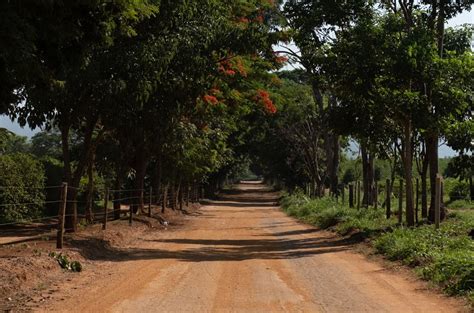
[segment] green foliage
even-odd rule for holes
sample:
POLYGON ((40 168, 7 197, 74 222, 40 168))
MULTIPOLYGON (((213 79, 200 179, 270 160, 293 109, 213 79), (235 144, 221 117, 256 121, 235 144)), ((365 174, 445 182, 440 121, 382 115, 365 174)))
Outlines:
POLYGON ((375 240, 375 248, 381 253, 385 254, 392 260, 399 260, 406 264, 416 267, 423 278, 436 282, 443 286, 449 294, 465 294, 474 290, 474 243, 467 233, 474 227, 474 214, 470 213, 451 215, 449 221, 442 224, 441 228, 436 231, 432 225, 427 225, 412 229, 396 229, 392 232, 384 234, 375 240))
MULTIPOLYGON (((39 159, 44 169, 45 182, 45 186, 62 186, 61 185, 64 179, 63 178, 63 166, 62 162, 52 157, 46 156, 39 159)), ((59 188, 48 188, 45 190, 46 196, 46 201, 57 201, 60 197, 61 193, 61 189, 59 188)), ((47 216, 53 216, 57 214, 58 210, 58 203, 47 203, 44 209, 44 214, 47 216)))
POLYGON ((459 55, 471 50, 471 42, 473 35, 474 29, 474 25, 470 24, 466 24, 456 28, 450 28, 446 29, 444 43, 446 50, 454 52, 459 55))
POLYGON ((457 179, 449 178, 444 181, 445 190, 444 188, 444 190, 449 196, 451 203, 452 201, 461 200, 465 200, 469 199, 470 193, 470 187, 468 182, 459 180, 457 179))
POLYGON ((16 154, 6 155, 0 156, 0 205, 0 222, 9 222, 27 220, 35 218, 39 216, 43 208, 45 196, 43 192, 45 178, 44 175, 44 170, 41 162, 35 159, 31 155, 18 153, 16 154))
POLYGON ((13 133, 4 128, 0 128, 0 154, 24 153, 27 153, 30 147, 27 141, 27 137, 17 135, 13 133))
POLYGON ((52 131, 43 131, 35 134, 31 139, 31 153, 39 157, 49 157, 58 159, 62 156, 61 145, 61 136, 56 129, 52 131))
POLYGON ((320 144, 318 122, 315 112, 315 104, 310 86, 304 83, 305 77, 301 71, 296 71, 295 73, 289 72, 278 73, 283 78, 278 80, 278 84, 274 85, 272 90, 275 100, 279 105, 279 111, 270 118, 263 116, 258 116, 252 126, 252 130, 245 139, 248 152, 264 176, 281 181, 289 188, 301 186, 306 182, 311 181, 317 174, 311 164, 310 158, 321 158, 316 144, 320 144))
POLYGON ((292 195, 285 195, 282 200, 281 205, 284 210, 290 215, 324 229, 329 228, 333 228, 340 234, 345 235, 354 232, 359 232, 368 237, 372 236, 394 226, 396 222, 394 219, 388 220, 385 218, 385 214, 383 210, 363 209, 359 210, 351 209, 337 202, 330 198, 311 199, 300 193, 296 193, 292 195))
POLYGON ((433 225, 425 225, 415 228, 404 228, 396 227, 396 219, 387 220, 383 210, 363 209, 359 210, 347 208, 329 198, 315 199, 308 198, 301 192, 297 192, 291 195, 285 194, 282 199, 281 204, 282 208, 290 215, 321 228, 330 228, 344 235, 357 231, 365 237, 372 238, 377 251, 385 255, 391 260, 399 260, 410 266, 416 267, 421 276, 426 279, 441 284, 449 294, 468 294, 474 291, 474 243, 468 234, 474 227, 474 211, 460 211, 450 214, 447 222, 443 223, 439 230, 435 230, 433 225))
POLYGON ((350 168, 347 168, 344 173, 343 176, 342 181, 344 184, 348 184, 355 181, 356 180, 356 176, 354 172, 355 172, 354 169, 350 168))
POLYGON ((456 200, 447 204, 447 207, 450 209, 474 209, 474 201, 466 200, 456 200))
POLYGON ((60 253, 51 252, 50 251, 49 256, 53 258, 57 261, 61 268, 72 272, 81 272, 82 270, 82 264, 78 261, 70 261, 68 256, 64 254, 60 253))

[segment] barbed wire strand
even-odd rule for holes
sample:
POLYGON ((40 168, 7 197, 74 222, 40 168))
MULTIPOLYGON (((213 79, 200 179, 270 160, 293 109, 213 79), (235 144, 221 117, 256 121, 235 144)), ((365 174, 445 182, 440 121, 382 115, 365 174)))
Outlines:
POLYGON ((35 187, 17 186, 0 186, 0 190, 9 189, 48 189, 59 188, 63 186, 53 186, 35 187))
POLYGON ((0 207, 10 206, 14 206, 31 205, 41 205, 54 203, 58 203, 62 202, 59 200, 55 200, 57 201, 46 201, 40 202, 22 203, 14 203, 0 204, 0 207))

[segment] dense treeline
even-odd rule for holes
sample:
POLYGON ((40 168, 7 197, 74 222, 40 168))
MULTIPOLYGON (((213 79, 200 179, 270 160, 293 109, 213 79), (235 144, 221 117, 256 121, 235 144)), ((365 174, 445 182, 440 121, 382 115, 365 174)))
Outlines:
POLYGON ((421 178, 422 216, 434 220, 434 182, 439 172, 438 145, 441 139, 460 154, 449 165, 449 175, 469 182, 472 196, 474 123, 472 119, 474 75, 474 63, 470 43, 473 32, 472 24, 445 30, 445 21, 472 7, 473 0, 451 2, 438 0, 352 1, 291 0, 287 1, 258 0, 234 1, 198 0, 194 1, 132 0, 109 1, 95 0, 66 3, 62 1, 29 1, 15 0, 0 3, 0 112, 29 127, 40 127, 44 131, 33 138, 34 155, 46 170, 46 184, 53 184, 59 175, 71 187, 68 193, 67 229, 76 228, 78 187, 85 184, 91 193, 94 185, 134 189, 139 202, 133 210, 140 213, 144 204, 144 191, 151 187, 157 192, 177 195, 190 184, 203 183, 209 193, 216 191, 227 178, 234 178, 250 167, 255 173, 290 188, 309 186, 312 197, 322 197, 327 189, 335 196, 341 191, 341 183, 351 176, 344 150, 355 142, 360 148, 357 167, 352 167, 354 179, 360 168, 365 205, 372 204, 375 181, 381 178, 379 164, 384 163, 384 178, 404 177, 407 225, 414 225, 414 176, 421 178), (300 65, 298 70, 280 71, 287 60, 300 65), (292 40, 297 49, 285 47, 292 40))
POLYGON ((223 173, 231 169, 237 158, 234 151, 241 143, 247 120, 268 117, 277 110, 267 90, 276 76, 270 72, 281 67, 284 60, 273 52, 272 46, 285 34, 275 26, 281 21, 278 5, 272 1, 219 1, 209 0, 187 1, 134 0, 108 1, 25 1, 17 0, 0 3, 0 110, 24 125, 43 128, 44 132, 34 138, 47 144, 39 144, 37 153, 61 162, 62 180, 69 185, 65 228, 75 230, 77 223, 77 199, 81 180, 88 176, 88 187, 99 179, 116 191, 131 183, 139 200, 135 212, 142 211, 144 190, 152 186, 155 190, 177 194, 189 184, 206 183, 210 186, 223 179, 223 173))
POLYGON ((258 157, 262 160, 276 155, 281 163, 265 161, 267 175, 283 180, 288 187, 310 185, 311 194, 319 198, 327 187, 335 196, 340 192, 342 148, 348 144, 348 138, 357 142, 360 147, 361 175, 365 205, 372 204, 376 177, 375 169, 376 159, 385 160, 390 163, 392 184, 396 175, 405 179, 406 221, 409 226, 415 225, 414 202, 414 177, 420 177, 422 193, 422 216, 434 222, 435 187, 436 174, 441 174, 439 167, 438 146, 441 139, 460 154, 450 164, 451 174, 469 182, 472 195, 474 121, 473 113, 474 59, 470 46, 474 26, 466 25, 453 29, 445 29, 445 21, 472 7, 473 1, 346 1, 338 3, 331 1, 286 1, 284 11, 297 48, 283 48, 290 58, 302 65, 302 69, 292 73, 281 73, 290 81, 285 84, 291 92, 280 89, 290 103, 277 116, 277 120, 266 130, 273 141, 265 145, 258 157))

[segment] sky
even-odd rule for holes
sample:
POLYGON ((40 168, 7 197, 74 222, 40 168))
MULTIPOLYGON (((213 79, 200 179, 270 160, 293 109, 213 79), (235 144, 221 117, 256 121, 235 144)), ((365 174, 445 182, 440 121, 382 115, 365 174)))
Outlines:
MULTIPOLYGON (((32 130, 27 127, 23 128, 18 125, 14 120, 13 122, 6 116, 0 116, 0 127, 5 128, 19 135, 24 136, 31 137, 35 133, 41 130, 38 129, 32 130)), ((467 23, 471 23, 474 24, 474 9, 469 12, 465 12, 449 20, 447 24, 449 27, 453 27, 467 23)), ((451 156, 455 154, 455 152, 445 145, 440 146, 440 156, 443 157, 447 156, 451 156)))

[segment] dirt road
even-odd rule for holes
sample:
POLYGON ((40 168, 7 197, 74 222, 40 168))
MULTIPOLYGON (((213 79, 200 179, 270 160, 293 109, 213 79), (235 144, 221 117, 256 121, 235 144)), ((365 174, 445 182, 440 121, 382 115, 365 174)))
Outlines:
POLYGON ((144 246, 120 251, 120 257, 111 257, 107 260, 115 270, 105 279, 101 279, 82 288, 48 310, 82 312, 351 312, 457 312, 463 310, 457 300, 449 299, 426 290, 425 285, 403 275, 394 273, 352 251, 345 241, 332 234, 303 225, 288 217, 275 206, 275 194, 266 191, 261 184, 241 184, 239 189, 229 193, 225 199, 203 207, 196 216, 192 216, 182 229, 143 238, 144 246))

